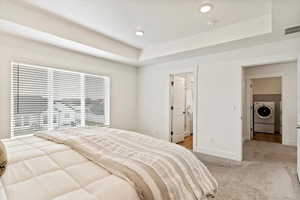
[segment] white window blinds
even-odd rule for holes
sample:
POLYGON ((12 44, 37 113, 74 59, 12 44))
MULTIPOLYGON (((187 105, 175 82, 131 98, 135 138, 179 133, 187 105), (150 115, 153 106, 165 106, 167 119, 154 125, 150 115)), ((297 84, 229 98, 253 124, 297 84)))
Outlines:
POLYGON ((107 126, 110 124, 109 117, 110 78, 106 77, 87 74, 56 69, 22 64, 12 63, 12 68, 11 119, 11 136, 20 136, 30 134, 40 130, 49 130, 59 128, 75 127, 94 126, 107 126))
POLYGON ((76 73, 56 71, 53 71, 53 110, 52 108, 53 114, 53 121, 54 128, 69 127, 81 127, 81 95, 85 95, 81 93, 80 87, 81 85, 81 78, 80 74, 76 73))

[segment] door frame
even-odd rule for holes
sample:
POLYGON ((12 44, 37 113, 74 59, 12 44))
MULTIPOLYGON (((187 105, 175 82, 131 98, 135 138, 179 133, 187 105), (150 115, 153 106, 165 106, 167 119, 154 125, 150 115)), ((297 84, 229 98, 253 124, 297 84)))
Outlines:
POLYGON ((246 110, 246 117, 247 137, 248 140, 252 140, 253 138, 254 128, 253 123, 254 125, 253 116, 253 111, 254 113, 253 104, 253 79, 247 79, 246 77, 246 110))
MULTIPOLYGON (((297 125, 300 125, 300 56, 299 54, 297 61, 297 125)), ((298 140, 300 143, 300 134, 298 134, 299 139, 298 140)), ((299 166, 300 164, 300 158, 299 160, 299 166)), ((299 168, 299 174, 300 172, 300 166, 299 168)), ((300 148, 300 146, 298 146, 299 150, 300 148)), ((300 173, 299 175, 299 180, 300 178, 300 173)), ((300 154, 300 150, 299 151, 299 156, 300 154)))
MULTIPOLYGON (((284 76, 284 74, 282 73, 269 73, 267 74, 252 76, 250 76, 246 77, 247 86, 246 91, 247 91, 246 96, 246 103, 247 111, 246 109, 247 119, 246 117, 247 123, 247 138, 248 140, 252 140, 253 138, 254 129, 253 124, 253 119, 252 117, 254 111, 252 107, 252 112, 251 111, 249 108, 251 107, 251 98, 253 101, 253 96, 251 97, 248 92, 250 92, 251 89, 253 95, 253 88, 248 88, 250 85, 250 83, 253 83, 253 79, 268 78, 281 78, 281 100, 282 108, 285 108, 285 100, 286 99, 282 98, 285 91, 283 86, 284 82, 283 80, 284 76), (251 127, 253 128, 251 131, 251 127)), ((285 138, 285 132, 282 128, 281 130, 282 140, 282 144, 284 144, 285 138)), ((283 115, 281 111, 281 126, 284 127, 285 125, 285 120, 282 119, 283 115)))
POLYGON ((197 145, 198 125, 198 119, 197 121, 198 109, 197 105, 198 99, 198 72, 199 68, 198 66, 194 69, 180 71, 182 70, 178 71, 169 74, 168 80, 169 98, 168 104, 169 120, 169 132, 168 130, 169 136, 169 142, 172 142, 172 137, 171 133, 172 129, 172 112, 171 107, 173 103, 172 82, 172 77, 175 75, 187 73, 192 73, 194 76, 194 83, 193 92, 194 94, 193 99, 193 103, 192 107, 193 111, 193 147, 192 151, 194 151, 194 153, 197 149, 197 145))
MULTIPOLYGON (((297 56, 293 55, 288 55, 284 54, 276 57, 271 56, 269 57, 261 57, 257 59, 251 60, 244 63, 240 63, 238 64, 241 70, 242 71, 248 68, 249 67, 253 67, 257 66, 274 64, 290 62, 294 62, 298 63, 297 81, 298 80, 300 82, 300 55, 297 56)), ((241 117, 242 121, 241 122, 240 146, 239 159, 241 162, 244 158, 244 137, 243 139, 244 127, 243 120, 246 120, 242 117, 241 117)), ((298 123, 300 123, 300 104, 298 101, 298 119, 298 123)), ((241 107, 245 101, 243 98, 243 92, 241 92, 241 107)), ((243 116, 244 116, 245 112, 248 112, 241 109, 241 116, 243 116)), ((246 76, 244 79, 242 76, 241 80, 242 82, 246 80, 246 76)), ((300 99, 300 89, 298 89, 298 94, 300 99)), ((241 88, 242 90, 244 89, 245 90, 247 88, 241 88)), ((283 77, 282 73, 280 76, 283 77)), ((249 131, 246 128, 247 132, 249 131)), ((284 82, 281 83, 284 84, 284 82)), ((243 85, 243 83, 240 84, 243 85)), ((278 73, 277 76, 278 78, 278 73)))
POLYGON ((297 65, 297 128, 297 147, 297 167, 298 179, 300 183, 300 134, 298 126, 300 125, 300 55, 298 56, 297 65))

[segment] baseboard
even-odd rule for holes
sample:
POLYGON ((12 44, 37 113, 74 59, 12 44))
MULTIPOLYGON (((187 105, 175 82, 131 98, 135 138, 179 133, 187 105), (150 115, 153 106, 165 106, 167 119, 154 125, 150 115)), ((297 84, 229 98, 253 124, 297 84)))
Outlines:
POLYGON ((243 146, 246 142, 250 141, 249 138, 244 138, 243 141, 243 146))
POLYGON ((297 141, 293 140, 287 140, 286 138, 283 142, 284 145, 295 146, 297 146, 297 141))
POLYGON ((223 158, 237 161, 241 161, 242 158, 236 154, 232 152, 216 149, 202 147, 198 147, 197 149, 196 147, 196 152, 198 152, 204 154, 210 155, 223 158))

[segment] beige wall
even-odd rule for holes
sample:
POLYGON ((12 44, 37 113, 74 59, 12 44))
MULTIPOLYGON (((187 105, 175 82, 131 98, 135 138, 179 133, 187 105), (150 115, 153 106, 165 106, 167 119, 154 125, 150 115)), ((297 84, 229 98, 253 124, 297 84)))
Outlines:
POLYGON ((10 72, 10 64, 12 61, 26 63, 65 69, 70 70, 83 72, 100 75, 107 75, 111 77, 111 123, 113 127, 131 130, 136 130, 136 80, 137 76, 135 67, 112 62, 106 60, 77 53, 31 41, 7 35, 0 34, 0 116, 0 138, 4 138, 8 137, 10 130, 10 72))
POLYGON ((281 94, 281 78, 279 77, 274 77, 272 78, 265 78, 253 79, 253 94, 281 94))

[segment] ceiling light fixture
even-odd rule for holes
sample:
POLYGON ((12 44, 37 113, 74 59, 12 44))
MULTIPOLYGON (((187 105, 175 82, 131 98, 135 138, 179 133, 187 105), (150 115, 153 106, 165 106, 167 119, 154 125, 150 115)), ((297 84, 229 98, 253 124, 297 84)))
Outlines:
POLYGON ((206 4, 202 4, 200 8, 200 12, 202 13, 206 13, 210 12, 213 8, 213 5, 209 3, 204 3, 206 4))
POLYGON ((140 30, 137 30, 136 33, 136 35, 142 37, 140 36, 144 36, 144 31, 140 30))

